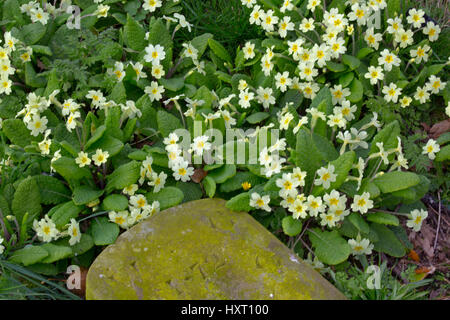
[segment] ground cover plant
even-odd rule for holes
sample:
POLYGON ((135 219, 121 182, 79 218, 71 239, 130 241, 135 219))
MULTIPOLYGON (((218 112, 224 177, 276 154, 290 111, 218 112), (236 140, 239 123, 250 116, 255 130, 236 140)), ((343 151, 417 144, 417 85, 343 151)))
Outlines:
MULTIPOLYGON (((450 157, 448 55, 444 43, 449 31, 415 4, 400 0, 334 1, 245 0, 227 2, 228 8, 236 8, 255 33, 243 28, 232 37, 223 31, 201 26, 200 3, 192 1, 148 0, 120 1, 116 0, 42 1, 5 0, 0 9, 2 36, 0 52, 1 183, 0 188, 0 294, 28 298, 73 298, 64 288, 48 280, 49 287, 37 286, 43 277, 62 280, 69 264, 87 268, 106 245, 113 244, 121 232, 161 211, 184 202, 209 197, 225 198, 231 210, 246 211, 333 282, 349 299, 409 299, 425 297, 429 292, 416 289, 431 284, 425 277, 435 271, 445 279, 448 265, 448 180, 447 165, 450 157), (428 231, 431 214, 438 219, 434 244, 422 243, 422 250, 433 249, 444 263, 424 268, 417 256, 416 235, 428 231), (439 126, 428 127, 428 135, 419 130, 422 119, 439 119, 439 126), (387 263, 400 262, 404 266, 388 270, 387 263), (371 272, 381 280, 369 285, 371 272)), ((213 1, 211 9, 221 3, 213 1)))

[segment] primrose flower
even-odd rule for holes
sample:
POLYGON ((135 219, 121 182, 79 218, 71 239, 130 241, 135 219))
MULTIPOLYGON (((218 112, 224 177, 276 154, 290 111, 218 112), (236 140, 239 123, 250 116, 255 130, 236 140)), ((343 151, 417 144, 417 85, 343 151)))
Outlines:
POLYGON ((268 109, 271 104, 275 104, 275 97, 271 95, 273 91, 272 88, 265 88, 259 87, 257 90, 257 98, 260 103, 262 103, 264 108, 267 109, 268 109))
POLYGON ((144 58, 146 62, 150 62, 154 65, 159 65, 161 61, 165 59, 166 54, 163 46, 162 46, 158 44, 154 47, 151 43, 145 48, 146 54, 144 58))
POLYGON ((369 66, 368 71, 364 76, 366 79, 370 79, 370 83, 373 85, 376 85, 378 81, 382 81, 384 78, 384 74, 381 67, 379 67, 369 66))
POLYGON ((291 216, 295 219, 300 219, 298 218, 304 219, 307 217, 307 213, 308 205, 302 200, 297 198, 294 202, 293 204, 288 207, 288 210, 293 213, 293 216, 291 216))
POLYGON ((428 87, 429 88, 426 84, 424 87, 417 87, 414 97, 414 99, 420 102, 421 103, 425 103, 429 100, 430 94, 428 91, 428 87))
POLYGON ((3 254, 5 248, 2 244, 4 240, 0 235, 0 255, 3 254))
POLYGON ((381 53, 381 55, 378 59, 378 61, 379 65, 384 67, 384 70, 389 71, 391 71, 393 66, 399 66, 401 61, 395 54, 391 53, 390 53, 388 49, 384 49, 381 53))
POLYGON ((427 90, 431 91, 431 93, 436 94, 437 94, 446 86, 446 82, 442 82, 440 78, 435 76, 436 75, 431 75, 428 82, 427 81, 426 86, 427 90))
POLYGON ((110 211, 108 214, 109 220, 114 223, 115 223, 120 226, 120 227, 125 229, 128 228, 128 220, 129 212, 125 210, 126 211, 115 212, 117 211, 110 211))
POLYGON ((100 166, 104 163, 106 163, 109 156, 109 152, 107 151, 102 151, 102 149, 97 149, 95 154, 92 157, 92 161, 93 159, 96 166, 100 166))
POLYGON ((261 20, 261 25, 264 30, 268 32, 270 32, 274 31, 274 25, 276 25, 278 23, 279 19, 278 17, 274 15, 274 11, 270 9, 262 15, 261 20))
POLYGON ((368 45, 376 50, 378 50, 379 46, 379 42, 382 41, 382 35, 379 33, 374 33, 374 28, 372 27, 366 31, 364 39, 368 45))
POLYGON ((164 87, 158 85, 158 82, 154 81, 152 81, 150 86, 146 86, 144 92, 149 95, 149 97, 152 102, 156 100, 158 101, 162 99, 162 95, 165 91, 164 87))
POLYGON ((88 154, 82 151, 78 153, 78 157, 75 160, 75 161, 81 168, 87 165, 88 166, 90 165, 92 160, 88 157, 88 154))
POLYGON ((345 195, 341 196, 339 192, 336 190, 332 190, 331 192, 324 195, 323 198, 324 202, 329 206, 329 208, 333 210, 339 207, 345 207, 345 206, 347 199, 345 195))
POLYGON ((203 152, 211 149, 211 144, 212 143, 208 142, 209 137, 207 136, 200 136, 195 138, 194 137, 194 141, 191 145, 191 147, 196 155, 201 156, 203 155, 203 152))
POLYGON ((69 242, 70 245, 73 246, 81 241, 81 235, 79 224, 76 220, 72 218, 70 221, 70 223, 68 226, 67 232, 70 237, 69 242))
POLYGON ((353 255, 360 255, 364 254, 366 255, 370 255, 374 246, 368 239, 361 239, 359 235, 359 233, 357 239, 350 239, 348 240, 348 244, 350 245, 352 252, 353 255))
POLYGON ((338 103, 340 103, 345 100, 345 98, 351 94, 350 90, 347 88, 342 88, 342 85, 337 85, 330 89, 332 96, 332 102, 334 105, 338 103))
POLYGON ((67 119, 66 126, 67 130, 70 132, 75 128, 77 124, 76 119, 80 118, 80 112, 77 111, 73 113, 70 113, 67 119))
POLYGON ((30 122, 28 122, 27 127, 31 131, 31 135, 36 136, 37 136, 41 133, 45 132, 47 128, 47 125, 48 121, 46 117, 40 117, 38 114, 34 115, 30 122))
POLYGON ((136 184, 132 184, 128 186, 123 189, 122 192, 123 193, 130 196, 133 196, 138 189, 138 185, 136 184))
POLYGON ((411 8, 407 17, 407 21, 408 23, 413 25, 416 28, 420 28, 420 27, 425 21, 424 14, 426 13, 422 10, 417 10, 414 8, 411 8))
POLYGON ((186 161, 179 161, 174 164, 172 168, 173 172, 173 175, 176 181, 181 180, 182 182, 186 182, 190 180, 190 177, 194 174, 194 170, 192 167, 188 167, 188 162, 186 161))
POLYGON ((307 199, 307 201, 308 211, 311 217, 317 217, 319 213, 321 213, 325 211, 325 206, 323 203, 322 199, 319 197, 314 197, 313 195, 309 195, 307 199))
POLYGON ((253 8, 252 12, 251 12, 249 20, 250 24, 253 24, 260 25, 261 23, 262 18, 264 14, 264 12, 259 5, 255 5, 253 8))
POLYGON ((138 81, 142 78, 147 78, 147 76, 146 74, 142 72, 143 66, 140 62, 135 62, 137 63, 130 62, 130 64, 135 72, 136 74, 137 79, 136 80, 138 81))
POLYGON ((398 32, 403 29, 402 21, 399 17, 395 17, 394 19, 391 18, 387 20, 388 25, 389 25, 387 29, 386 29, 388 33, 393 34, 397 33, 398 32))
POLYGON ((240 92, 239 97, 239 102, 238 102, 241 107, 245 109, 249 108, 251 104, 251 102, 254 98, 254 94, 253 92, 249 92, 249 90, 248 88, 240 92))
POLYGON ((423 30, 424 35, 428 35, 430 41, 432 41, 432 42, 437 40, 441 31, 441 27, 440 29, 439 25, 436 25, 431 21, 429 22, 428 22, 426 26, 423 30))
POLYGON ((167 176, 168 175, 163 172, 162 171, 159 175, 154 172, 148 184, 149 186, 153 186, 154 188, 153 192, 156 193, 157 193, 164 187, 166 180, 167 176))
POLYGON ((323 226, 327 226, 330 228, 332 228, 336 226, 336 221, 337 223, 340 219, 331 211, 323 213, 322 212, 319 216, 321 219, 320 224, 323 226))
POLYGON ((384 95, 385 93, 384 99, 388 102, 392 101, 392 102, 396 103, 398 100, 398 98, 401 93, 402 89, 397 87, 398 86, 394 83, 390 83, 389 86, 384 86, 382 92, 384 95))
POLYGON ((40 240, 44 242, 50 242, 55 239, 59 237, 59 232, 54 223, 48 216, 49 215, 45 215, 45 217, 39 221, 35 220, 33 222, 33 228, 37 235, 40 240))
POLYGON ((282 7, 280 9, 281 12, 284 13, 287 11, 289 11, 293 10, 294 6, 292 2, 292 0, 284 0, 282 7))
POLYGON ((281 178, 277 179, 276 182, 276 186, 280 188, 280 189, 279 193, 281 197, 283 197, 290 192, 296 188, 299 184, 298 180, 293 178, 291 173, 284 173, 281 178))
POLYGON ((365 192, 361 195, 355 195, 351 207, 354 212, 358 211, 362 214, 366 214, 369 209, 373 208, 373 202, 370 198, 370 194, 367 192, 365 192))
POLYGON ((43 25, 46 25, 48 21, 49 17, 49 15, 46 11, 45 13, 41 8, 34 8, 30 10, 30 17, 33 23, 38 22, 39 22, 43 25))
POLYGON ((331 182, 335 182, 337 175, 333 173, 335 169, 333 165, 329 164, 327 168, 321 167, 316 173, 318 177, 314 182, 317 186, 323 185, 324 189, 328 189, 330 186, 331 182))
POLYGON ((145 0, 143 5, 143 9, 146 10, 150 12, 155 12, 157 8, 162 6, 162 1, 160 0, 145 0))
POLYGON ((422 154, 427 154, 430 160, 434 160, 436 156, 434 155, 440 151, 440 147, 438 143, 434 140, 433 139, 429 139, 427 143, 423 148, 423 150, 422 154))
POLYGON ((264 210, 268 212, 272 211, 268 204, 270 203, 270 196, 268 195, 266 195, 262 197, 257 193, 256 194, 255 192, 251 194, 250 202, 250 206, 255 208, 264 210))
POLYGON ((0 94, 4 94, 8 95, 11 93, 12 89, 11 90, 12 82, 12 81, 5 77, 4 77, 0 79, 0 94))
POLYGON ((108 12, 110 8, 108 5, 104 5, 100 4, 97 8, 97 10, 93 13, 97 15, 97 18, 106 17, 107 17, 108 13, 108 12))
POLYGON ((135 196, 131 196, 129 202, 130 206, 141 209, 148 205, 147 200, 145 196, 141 194, 139 194, 135 196))
POLYGON ((416 209, 410 212, 410 219, 406 222, 407 226, 417 232, 420 231, 422 224, 423 220, 425 220, 428 216, 428 212, 422 209, 418 210, 419 209, 416 209))
POLYGON ((321 4, 321 1, 319 0, 308 0, 308 2, 307 9, 312 11, 313 13, 315 10, 315 8, 321 4))
POLYGON ((276 86, 278 90, 279 88, 281 92, 285 92, 287 89, 292 83, 292 79, 289 78, 289 72, 285 71, 283 74, 279 73, 275 76, 276 86))
POLYGON ((295 26, 293 22, 291 22, 291 17, 287 16, 285 16, 279 25, 279 30, 278 30, 280 37, 285 38, 287 35, 287 31, 293 31, 295 26))

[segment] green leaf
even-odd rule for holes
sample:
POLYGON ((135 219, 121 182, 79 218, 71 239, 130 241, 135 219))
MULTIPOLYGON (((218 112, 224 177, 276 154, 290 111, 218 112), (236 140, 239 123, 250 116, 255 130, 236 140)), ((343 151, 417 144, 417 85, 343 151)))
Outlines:
POLYGON ((184 77, 175 77, 177 78, 164 79, 166 78, 162 78, 158 81, 165 87, 163 88, 167 89, 167 90, 175 92, 181 90, 184 86, 185 85, 184 81, 184 77))
POLYGON ((46 86, 47 82, 46 78, 41 76, 37 75, 31 62, 27 62, 24 64, 25 68, 25 84, 26 84, 31 87, 36 88, 42 88, 46 86))
POLYGON ((97 128, 91 137, 86 143, 84 147, 86 151, 88 148, 89 150, 89 147, 99 140, 101 138, 102 138, 106 130, 106 126, 104 125, 102 125, 97 128))
POLYGON ((64 157, 64 156, 51 163, 51 165, 55 171, 67 180, 78 180, 91 177, 91 174, 88 168, 80 168, 73 158, 64 157))
POLYGON ((324 231, 322 232, 320 229, 316 228, 308 231, 310 241, 315 249, 315 253, 319 260, 327 264, 332 265, 336 265, 345 261, 346 261, 350 254, 351 250, 349 245, 346 240, 342 238, 336 230, 330 231, 332 232, 324 231))
POLYGON ((282 219, 282 225, 283 231, 286 235, 290 236, 294 236, 299 235, 302 229, 302 223, 299 219, 295 219, 291 216, 287 216, 282 219))
POLYGON ((158 201, 160 204, 160 209, 163 210, 175 206, 179 204, 183 201, 184 195, 182 191, 178 188, 174 187, 165 187, 157 193, 152 193, 150 192, 145 195, 149 203, 151 203, 154 201, 158 201))
POLYGON ((27 266, 37 263, 41 261, 49 255, 49 252, 41 246, 33 246, 31 245, 19 250, 13 252, 9 260, 9 261, 27 266))
POLYGON ((353 213, 349 215, 347 219, 362 233, 366 234, 370 232, 370 228, 369 226, 361 216, 360 214, 353 212, 353 213))
POLYGON ((237 172, 235 176, 231 179, 229 179, 220 185, 220 191, 223 192, 231 192, 239 190, 242 190, 242 185, 245 181, 251 184, 251 186, 255 186, 261 183, 265 180, 258 176, 250 172, 246 171, 242 172, 242 171, 238 172, 237 172))
POLYGON ((400 0, 388 0, 387 3, 387 9, 386 7, 387 13, 389 18, 393 18, 396 16, 401 14, 401 9, 400 0))
POLYGON ((29 131, 21 119, 8 119, 3 121, 2 126, 2 130, 5 134, 7 138, 12 142, 10 143, 17 145, 21 147, 25 147, 30 144, 32 139, 29 131))
MULTIPOLYGON (((25 26, 21 29, 21 33, 23 40, 24 43, 29 46, 36 44, 45 34, 47 29, 46 26, 45 26, 40 23, 33 23, 25 26)), ((35 52, 33 49, 33 53, 35 52)))
POLYGON ((137 182, 140 176, 140 169, 141 165, 136 161, 132 161, 118 167, 112 174, 110 174, 107 178, 106 192, 109 193, 113 190, 121 190, 126 187, 137 182))
POLYGON ((379 224, 390 225, 395 226, 399 226, 399 221, 397 217, 393 215, 386 213, 380 212, 376 212, 374 213, 368 213, 366 216, 367 220, 371 222, 375 222, 379 224))
POLYGON ((211 50, 221 59, 232 64, 232 60, 230 55, 226 49, 218 42, 212 38, 209 38, 208 40, 208 44, 211 50))
POLYGON ((251 115, 246 118, 246 121, 251 124, 256 124, 261 122, 266 119, 270 117, 270 114, 265 112, 258 112, 251 115))
POLYGON ((157 113, 157 119, 158 129, 161 133, 163 137, 166 137, 171 133, 177 129, 182 127, 181 121, 178 118, 171 114, 165 111, 161 110, 160 109, 157 113))
POLYGON ((18 1, 16 0, 8 0, 4 2, 3 7, 3 20, 7 21, 8 20, 13 19, 18 23, 16 24, 22 25, 24 22, 23 16, 20 9, 20 5, 18 1))
POLYGON ((61 203, 66 201, 71 198, 71 191, 65 186, 63 182, 52 176, 42 175, 33 176, 38 186, 40 193, 41 203, 47 205, 53 204, 53 205, 61 203))
POLYGON ((346 99, 352 103, 356 103, 362 100, 363 96, 363 91, 364 93, 363 87, 361 82, 355 78, 354 78, 349 87, 351 92, 350 96, 346 97, 348 98, 346 99))
POLYGON ((225 165, 221 167, 208 172, 208 176, 213 179, 214 179, 217 184, 219 184, 223 183, 234 176, 235 176, 236 172, 236 165, 232 164, 225 164, 225 165))
POLYGON ((61 246, 50 243, 46 243, 41 246, 41 247, 45 249, 49 254, 49 255, 39 262, 46 263, 51 263, 70 257, 72 254, 72 249, 69 247, 65 246, 61 246))
POLYGON ((332 161, 337 159, 339 157, 339 153, 338 153, 333 145, 330 140, 323 136, 318 134, 313 133, 312 138, 314 143, 317 148, 317 149, 321 154, 324 160, 328 161, 332 161))
POLYGON ((28 177, 20 182, 14 194, 11 207, 13 212, 16 217, 18 222, 21 223, 26 213, 28 213, 28 223, 31 223, 34 219, 38 218, 42 211, 40 193, 39 188, 36 182, 32 177, 28 177))
POLYGON ((350 85, 354 78, 354 73, 352 72, 348 72, 350 73, 346 73, 339 77, 339 84, 343 86, 344 88, 350 85))
POLYGON ((126 41, 127 46, 132 49, 136 51, 141 51, 145 49, 146 45, 145 35, 145 31, 143 27, 129 15, 127 15, 127 22, 124 28, 124 33, 126 41))
POLYGON ((250 205, 250 196, 248 192, 244 193, 242 193, 232 198, 226 202, 226 207, 231 210, 234 211, 241 211, 248 212, 252 210, 253 209, 250 205))
POLYGON ((354 70, 358 68, 360 66, 361 62, 359 59, 350 55, 345 54, 343 55, 342 56, 342 62, 350 68, 350 70, 354 70))
MULTIPOLYGON (((336 181, 331 183, 329 188, 327 190, 339 189, 339 188, 346 180, 355 160, 356 155, 354 151, 350 151, 343 154, 337 159, 329 163, 329 165, 333 165, 335 169, 334 174, 336 174, 336 181)), ((321 186, 316 186, 313 190, 313 195, 319 195, 321 194, 326 190, 321 186)))
POLYGON ((128 207, 128 198, 123 195, 115 194, 111 194, 104 199, 102 205, 103 203, 103 209, 107 211, 123 211, 127 209, 128 207))
POLYGON ((345 65, 338 63, 330 61, 327 61, 326 65, 329 70, 333 72, 343 72, 347 70, 347 67, 345 65))
POLYGON ((363 47, 365 48, 361 48, 358 53, 357 56, 358 59, 362 59, 376 50, 372 49, 374 48, 367 47, 363 47))
POLYGON ((95 246, 103 246, 113 244, 116 240, 119 234, 120 230, 118 225, 109 221, 107 217, 94 218, 91 224, 89 230, 94 242, 95 246))
POLYGON ((306 182, 307 187, 312 184, 315 172, 321 167, 323 159, 322 154, 318 150, 316 146, 309 133, 305 130, 299 130, 297 137, 296 149, 295 156, 295 164, 303 170, 307 171, 306 182))
POLYGON ((440 162, 447 161, 445 160, 450 160, 450 145, 445 145, 447 146, 442 147, 438 153, 436 155, 435 161, 440 162))
POLYGON ((405 248, 399 240, 391 230, 385 226, 377 223, 372 223, 370 226, 373 231, 377 234, 379 240, 374 243, 374 249, 379 252, 383 252, 391 256, 399 258, 404 256, 406 253, 405 248))
POLYGON ((86 149, 86 152, 90 152, 94 153, 97 149, 101 149, 103 151, 108 151, 109 155, 109 158, 113 157, 118 154, 120 153, 124 146, 124 145, 121 140, 120 140, 109 135, 105 134, 104 136, 97 141, 91 145, 89 149, 86 149))
POLYGON ((208 197, 213 198, 215 194, 216 190, 216 183, 214 179, 209 176, 207 176, 202 180, 205 191, 208 196, 208 197))
POLYGON ((78 150, 72 145, 68 142, 64 140, 65 141, 61 141, 60 144, 63 149, 69 153, 75 158, 76 158, 79 151, 79 148, 78 150))
POLYGON ((89 186, 79 186, 74 189, 73 194, 73 202, 77 205, 84 205, 96 200, 101 196, 103 195, 104 191, 105 190, 96 190, 89 186))
POLYGON ((69 223, 72 218, 74 219, 77 218, 83 207, 75 205, 73 201, 69 201, 61 206, 52 214, 51 218, 52 220, 55 224, 57 229, 61 230, 62 229, 69 223))
POLYGON ((208 45, 208 40, 213 37, 213 35, 209 33, 205 33, 195 38, 190 42, 192 46, 194 46, 198 51, 198 57, 197 57, 199 60, 205 51, 208 45))
POLYGON ((400 190, 406 189, 414 186, 420 183, 420 179, 418 175, 412 172, 392 171, 394 172, 389 172, 382 175, 373 180, 373 181, 381 191, 383 193, 389 193, 400 190))
POLYGON ((149 34, 149 38, 148 40, 150 44, 155 45, 159 44, 159 45, 163 46, 166 53, 166 57, 161 63, 166 71, 168 70, 173 59, 172 58, 173 43, 171 34, 169 32, 166 27, 166 24, 161 17, 154 22, 150 24, 149 34))

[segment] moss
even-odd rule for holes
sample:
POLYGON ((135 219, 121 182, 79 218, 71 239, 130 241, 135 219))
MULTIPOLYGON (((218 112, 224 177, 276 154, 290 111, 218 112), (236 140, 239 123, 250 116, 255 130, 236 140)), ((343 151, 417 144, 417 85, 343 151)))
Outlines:
POLYGON ((96 260, 89 271, 87 282, 87 299, 345 299, 342 294, 315 271, 296 257, 292 252, 248 214, 232 212, 225 208, 225 201, 217 199, 207 199, 190 202, 164 211, 139 224, 120 236, 116 243, 104 250, 96 260))

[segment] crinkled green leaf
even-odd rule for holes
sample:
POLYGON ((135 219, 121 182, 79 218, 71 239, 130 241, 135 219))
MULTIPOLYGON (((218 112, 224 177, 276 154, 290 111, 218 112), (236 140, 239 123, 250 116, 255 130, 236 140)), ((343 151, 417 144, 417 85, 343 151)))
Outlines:
POLYGON ((179 204, 183 201, 184 195, 182 191, 178 188, 174 187, 165 187, 157 193, 150 192, 145 195, 149 203, 151 203, 154 201, 158 201, 160 204, 160 209, 163 210, 175 206, 179 204))

